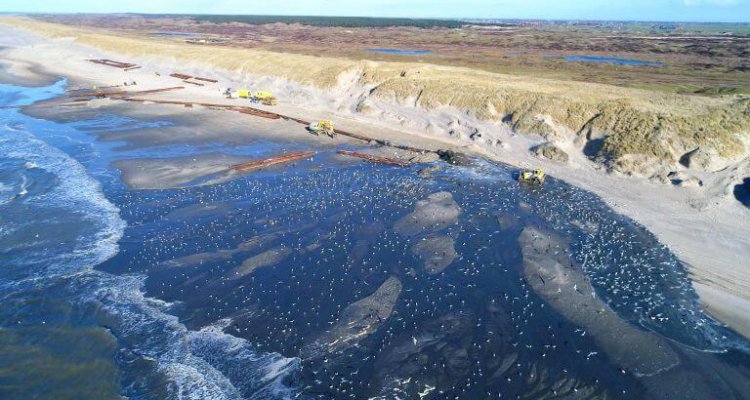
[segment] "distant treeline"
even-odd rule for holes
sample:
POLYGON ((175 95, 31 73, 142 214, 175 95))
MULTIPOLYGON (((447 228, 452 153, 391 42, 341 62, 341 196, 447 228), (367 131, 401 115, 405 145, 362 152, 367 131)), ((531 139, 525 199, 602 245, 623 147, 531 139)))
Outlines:
POLYGON ((277 16, 255 15, 185 15, 197 21, 204 21, 216 23, 229 23, 234 22, 258 25, 277 23, 294 24, 300 24, 321 27, 349 27, 353 28, 362 27, 390 27, 397 26, 427 28, 437 27, 452 28, 460 28, 467 23, 455 20, 427 19, 392 18, 357 17, 336 17, 314 16, 277 16))

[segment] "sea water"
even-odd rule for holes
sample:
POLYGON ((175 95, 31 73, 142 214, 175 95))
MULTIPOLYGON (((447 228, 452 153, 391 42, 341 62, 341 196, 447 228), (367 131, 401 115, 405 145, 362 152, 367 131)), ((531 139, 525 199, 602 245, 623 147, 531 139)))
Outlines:
MULTIPOLYGON (((145 276, 141 274, 114 275, 95 270, 96 266, 117 254, 120 249, 118 242, 127 228, 127 222, 120 217, 120 208, 109 201, 104 192, 122 191, 105 155, 111 146, 94 146, 80 121, 60 124, 27 117, 14 107, 46 99, 63 93, 65 81, 52 87, 37 89, 0 85, 0 98, 3 102, 0 113, 0 257, 3 267, 0 271, 0 370, 3 378, 0 384, 0 398, 118 398, 121 394, 133 399, 199 399, 286 398, 292 389, 283 380, 297 369, 298 361, 271 353, 256 353, 246 341, 230 336, 210 327, 192 332, 166 311, 169 305, 156 299, 146 298, 142 292, 145 276), (219 363, 243 370, 245 374, 232 382, 217 368, 219 363), (210 354, 214 365, 201 355, 210 354)), ((130 119, 112 117, 104 129, 122 129, 132 123, 130 119)), ((94 129, 101 120, 92 120, 87 128, 94 129)))
POLYGON ((403 49, 381 48, 371 48, 366 50, 368 52, 384 54, 400 55, 411 56, 428 55, 432 53, 431 51, 427 50, 415 50, 403 49))
MULTIPOLYGON (((518 185, 509 166, 477 160, 465 167, 445 167, 428 179, 417 174, 422 166, 401 168, 340 160, 333 148, 320 151, 313 160, 244 176, 219 185, 141 191, 125 188, 111 162, 130 158, 196 155, 222 150, 222 143, 170 144, 144 148, 97 140, 107 134, 135 132, 157 126, 176 126, 180 121, 141 121, 101 109, 70 114, 56 122, 32 118, 13 108, 0 109, 0 261, 0 318, 0 398, 26 398, 42 392, 54 399, 67 392, 78 398, 186 399, 327 398, 540 398, 553 393, 583 397, 656 398, 687 387, 702 398, 750 394, 742 368, 748 364, 747 342, 703 313, 683 264, 644 228, 611 210, 596 196, 552 178, 541 188, 518 185), (599 337, 569 319, 599 314, 600 310, 582 308, 574 315, 562 313, 537 292, 524 271, 521 237, 528 228, 556 234, 564 244, 548 256, 567 255, 570 274, 582 273, 599 298, 633 329, 651 334, 681 361, 648 375, 621 367, 601 339, 622 334, 591 323, 599 337), (349 305, 372 294, 385 280, 395 277, 403 287, 390 315, 373 332, 331 353, 308 352, 315 338, 329 331, 349 305), (435 193, 448 193, 460 211, 455 224, 407 237, 397 227, 435 193), (443 236, 452 239, 456 257, 441 273, 428 273, 414 251, 419 242, 443 236), (241 278, 234 277, 244 262, 266 256, 264 266, 241 278), (29 378, 44 373, 43 381, 29 378)), ((46 89, 0 86, 3 107, 28 104, 62 94, 65 81, 46 89)), ((251 157, 299 144, 255 139, 226 152, 251 157)), ((565 294, 570 301, 578 301, 584 287, 565 294)))
POLYGON ((661 67, 667 65, 662 62, 642 61, 644 60, 629 59, 613 57, 589 56, 568 56, 564 58, 566 62, 600 63, 609 64, 615 64, 629 66, 642 66, 661 67))

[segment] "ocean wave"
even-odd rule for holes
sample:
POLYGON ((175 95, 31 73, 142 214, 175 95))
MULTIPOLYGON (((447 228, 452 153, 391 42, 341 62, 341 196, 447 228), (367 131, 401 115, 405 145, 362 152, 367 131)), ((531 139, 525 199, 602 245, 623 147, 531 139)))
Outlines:
POLYGON ((22 132, 24 129, 24 125, 19 123, 15 124, 3 124, 0 128, 0 130, 4 131, 17 132, 22 132))
POLYGON ((300 367, 301 359, 284 357, 276 353, 259 354, 253 350, 249 341, 224 333, 224 329, 231 323, 231 319, 223 319, 214 324, 197 331, 190 332, 188 338, 192 352, 208 361, 232 381, 243 394, 247 398, 261 399, 266 398, 293 398, 294 392, 284 379, 294 376, 300 367), (247 365, 252 365, 254 369, 253 373, 248 373, 247 365))
POLYGON ((20 198, 27 196, 30 183, 29 179, 24 174, 20 174, 20 181, 17 185, 13 184, 4 183, 0 182, 0 206, 6 205, 20 198))
MULTIPOLYGON (((70 281, 76 297, 74 301, 84 304, 97 304, 96 308, 116 321, 111 329, 126 350, 156 361, 153 373, 166 377, 170 398, 226 400, 249 398, 292 398, 293 390, 286 382, 299 368, 299 360, 282 356, 276 353, 257 353, 247 341, 222 332, 221 328, 214 326, 198 331, 190 331, 174 316, 168 313, 170 305, 144 295, 145 275, 115 275, 95 270, 95 266, 115 256, 119 250, 118 244, 126 228, 126 222, 120 218, 120 210, 106 198, 98 181, 89 175, 84 166, 61 150, 48 144, 24 129, 8 129, 6 125, 0 143, 0 152, 4 157, 21 161, 25 170, 38 169, 55 176, 54 186, 30 191, 30 179, 21 173, 20 186, 10 187, 16 198, 26 196, 25 204, 41 209, 52 207, 69 211, 86 222, 79 225, 85 226, 71 253, 49 255, 46 251, 26 250, 18 258, 42 267, 4 286, 4 290, 20 290, 24 287, 38 287, 62 278, 70 281)), ((0 237, 6 237, 16 231, 4 225, 0 231, 0 237)), ((140 398, 140 393, 124 393, 134 398, 140 398)), ((44 237, 35 246, 46 247, 44 237)))
POLYGON ((28 186, 29 182, 27 177, 25 176, 27 175, 21 175, 22 180, 21 185, 20 191, 17 194, 18 197, 23 197, 27 195, 28 193, 28 186))
POLYGON ((15 199, 15 187, 9 184, 4 183, 0 181, 0 206, 6 205, 15 199))
MULTIPOLYGON (((81 241, 75 252, 75 257, 85 257, 85 264, 92 265, 98 264, 115 255, 119 248, 117 243, 123 235, 126 224, 119 216, 119 209, 107 200, 102 192, 100 183, 86 173, 85 167, 62 151, 37 138, 33 134, 24 131, 6 132, 0 146, 0 151, 5 157, 29 163, 56 176, 58 183, 47 192, 39 193, 27 200, 41 207, 54 206, 85 214, 85 218, 100 227, 91 241, 81 241)), ((25 175, 21 173, 21 182, 17 198, 28 195, 29 181, 25 175)), ((71 267, 62 264, 63 269, 71 267)))
POLYGON ((95 280, 96 286, 89 299, 103 305, 101 311, 114 317, 119 322, 114 326, 110 327, 117 337, 129 344, 129 350, 143 358, 156 361, 153 373, 162 374, 170 383, 170 398, 181 399, 229 400, 250 398, 257 399, 271 399, 292 398, 295 392, 287 382, 299 369, 299 359, 283 357, 277 353, 257 353, 248 341, 223 332, 224 325, 218 324, 197 331, 191 331, 174 316, 168 313, 168 304, 145 296, 143 289, 145 275, 116 275, 104 274, 95 280))

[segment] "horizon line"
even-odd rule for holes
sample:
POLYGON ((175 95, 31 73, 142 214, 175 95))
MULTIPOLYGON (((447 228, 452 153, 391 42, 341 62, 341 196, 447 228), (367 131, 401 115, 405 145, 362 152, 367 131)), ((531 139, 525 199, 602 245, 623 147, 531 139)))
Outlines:
POLYGON ((417 21, 422 20, 451 21, 473 23, 471 22, 480 23, 484 22, 490 24, 494 21, 529 21, 552 22, 610 22, 633 23, 684 23, 707 24, 739 24, 750 25, 750 21, 727 21, 671 20, 644 20, 622 19, 590 19, 584 18, 580 19, 554 18, 523 18, 519 17, 497 18, 484 18, 462 17, 453 18, 439 17, 418 17, 396 16, 353 15, 291 14, 265 14, 261 13, 255 14, 197 13, 159 13, 137 12, 43 12, 0 11, 0 14, 33 15, 152 15, 157 16, 161 15, 172 16, 199 16, 203 15, 220 16, 253 16, 276 17, 301 17, 356 18, 387 19, 404 19, 417 21))

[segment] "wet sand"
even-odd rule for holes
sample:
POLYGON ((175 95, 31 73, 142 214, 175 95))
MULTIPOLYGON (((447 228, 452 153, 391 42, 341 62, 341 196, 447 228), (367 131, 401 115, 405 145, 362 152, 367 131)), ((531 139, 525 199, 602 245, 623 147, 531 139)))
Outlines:
POLYGON ((123 171, 122 176, 123 182, 130 187, 136 189, 155 189, 176 188, 203 184, 207 185, 225 182, 239 175, 227 166, 247 161, 241 157, 233 157, 223 154, 205 154, 207 155, 178 157, 167 159, 163 158, 119 160, 112 165, 123 171))
POLYGON ((604 350, 610 359, 621 368, 642 376, 654 375, 679 365, 679 359, 666 341, 653 334, 643 331, 624 322, 605 302, 598 298, 580 267, 574 265, 566 254, 569 246, 553 233, 540 231, 527 226, 522 232, 519 239, 523 256, 524 276, 527 283, 554 308, 567 318, 581 326, 582 335, 591 334, 604 350))

